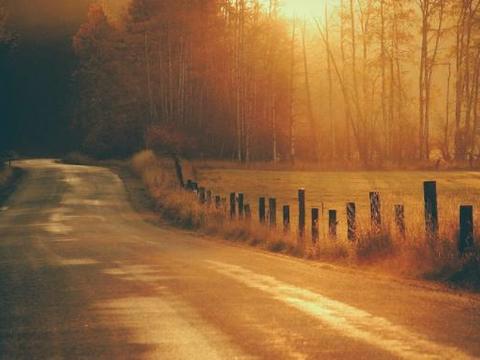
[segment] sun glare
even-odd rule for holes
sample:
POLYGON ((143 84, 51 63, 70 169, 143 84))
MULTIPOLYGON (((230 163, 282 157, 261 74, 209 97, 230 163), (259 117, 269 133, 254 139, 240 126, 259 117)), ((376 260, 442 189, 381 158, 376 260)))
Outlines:
POLYGON ((281 0, 280 2, 281 10, 280 10, 282 14, 288 17, 319 17, 323 15, 325 10, 325 1, 333 2, 329 0, 281 0))

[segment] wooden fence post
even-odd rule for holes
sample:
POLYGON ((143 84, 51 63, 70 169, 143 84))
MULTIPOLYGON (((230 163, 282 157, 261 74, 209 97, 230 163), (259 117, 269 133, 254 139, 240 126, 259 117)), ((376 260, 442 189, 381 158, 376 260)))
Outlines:
POLYGON ((210 190, 209 189, 206 193, 206 201, 208 205, 211 205, 212 201, 212 191, 210 190))
POLYGON ((395 223, 397 228, 398 233, 402 236, 401 237, 405 238, 406 233, 405 218, 405 210, 404 205, 398 204, 394 206, 395 219, 395 223))
POLYGON ((319 209, 317 208, 312 208, 311 217, 312 222, 311 227, 312 225, 312 242, 315 243, 319 240, 319 209))
POLYGON ((349 241, 355 241, 357 236, 356 233, 356 204, 352 202, 347 204, 347 237, 349 241))
POLYGON ((245 204, 244 209, 245 218, 248 220, 251 220, 251 208, 249 204, 245 204))
POLYGON ((243 218, 244 214, 244 194, 242 193, 238 193, 238 213, 240 218, 243 218))
POLYGON ((215 207, 218 209, 220 209, 222 205, 222 200, 220 195, 216 195, 215 198, 215 207))
POLYGON ((235 218, 236 214, 236 193, 231 193, 230 196, 230 216, 232 219, 235 218))
POLYGON ((285 233, 289 232, 290 228, 290 206, 286 205, 284 206, 283 207, 283 223, 284 231, 285 233))
POLYGON ((305 235, 306 213, 306 198, 305 189, 299 189, 298 192, 299 215, 299 219, 298 223, 299 229, 299 234, 301 238, 305 235))
POLYGON ((329 237, 332 239, 336 239, 337 237, 337 211, 335 210, 329 210, 329 237))
POLYGON ((269 211, 270 225, 272 226, 276 226, 276 199, 274 198, 270 198, 269 201, 269 211))
POLYGON ((473 214, 473 206, 460 206, 460 224, 459 239, 458 248, 461 255, 462 255, 469 249, 473 248, 474 242, 474 237, 473 214))
POLYGON ((198 194, 199 200, 201 204, 205 204, 206 202, 206 192, 205 188, 202 187, 198 189, 198 194))
POLYGON ((380 196, 378 192, 371 192, 370 195, 371 218, 372 230, 373 232, 378 233, 381 229, 382 222, 381 217, 381 209, 380 196))
POLYGON ((260 199, 259 197, 259 220, 261 224, 265 223, 266 217, 266 201, 265 197, 261 197, 260 199))
POLYGON ((427 236, 430 237, 436 237, 438 233, 438 216, 437 193, 437 185, 435 181, 428 181, 424 183, 424 192, 425 214, 425 220, 427 236))

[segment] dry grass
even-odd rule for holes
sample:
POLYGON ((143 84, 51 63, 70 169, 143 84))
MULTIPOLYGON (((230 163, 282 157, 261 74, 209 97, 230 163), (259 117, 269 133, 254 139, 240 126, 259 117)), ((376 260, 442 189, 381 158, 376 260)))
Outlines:
MULTIPOLYGON (((272 251, 302 256, 313 259, 319 259, 366 266, 372 266, 411 277, 418 277, 446 282, 474 289, 480 289, 480 251, 476 248, 463 257, 459 256, 456 243, 457 233, 456 216, 450 216, 449 221, 442 221, 438 237, 427 241, 424 234, 423 208, 415 204, 409 209, 411 221, 407 224, 407 233, 404 238, 395 229, 393 215, 383 217, 384 228, 378 233, 371 233, 369 218, 359 218, 357 242, 350 242, 341 236, 336 240, 329 239, 324 234, 316 244, 312 243, 309 233, 301 240, 294 231, 285 233, 280 229, 259 224, 254 212, 252 220, 231 220, 227 214, 227 208, 217 209, 212 205, 202 205, 194 193, 187 192, 177 186, 174 176, 173 167, 169 160, 159 159, 151 152, 145 151, 133 157, 131 165, 136 174, 141 177, 149 192, 156 202, 156 208, 164 218, 175 225, 185 228, 199 231, 205 234, 223 237, 232 241, 240 241, 272 251)), ((456 214, 458 210, 457 206, 449 205, 442 209, 444 214, 456 214)), ((394 201, 386 198, 383 207, 393 206, 394 201)))

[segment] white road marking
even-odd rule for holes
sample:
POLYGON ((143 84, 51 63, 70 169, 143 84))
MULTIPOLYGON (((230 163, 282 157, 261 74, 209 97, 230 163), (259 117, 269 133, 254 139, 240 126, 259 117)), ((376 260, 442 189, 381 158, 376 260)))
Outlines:
POLYGON ((395 325, 386 319, 379 317, 357 308, 329 298, 314 292, 279 281, 272 277, 258 274, 238 266, 212 261, 207 261, 215 271, 234 279, 249 287, 263 291, 278 300, 316 318, 333 329, 351 338, 363 341, 378 348, 391 353, 401 358, 410 359, 474 359, 457 348, 435 343, 424 336, 410 331, 402 326, 395 325))

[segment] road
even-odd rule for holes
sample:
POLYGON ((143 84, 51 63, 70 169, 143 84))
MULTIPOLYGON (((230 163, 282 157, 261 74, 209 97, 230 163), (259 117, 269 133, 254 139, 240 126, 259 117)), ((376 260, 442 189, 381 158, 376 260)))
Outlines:
POLYGON ((121 180, 108 169, 63 165, 47 160, 30 160, 19 163, 29 171, 16 192, 0 211, 0 358, 5 359, 365 359, 459 359, 480 358, 480 300, 478 296, 456 293, 424 283, 395 280, 387 276, 277 255, 203 238, 191 233, 153 226, 132 210, 121 180))

